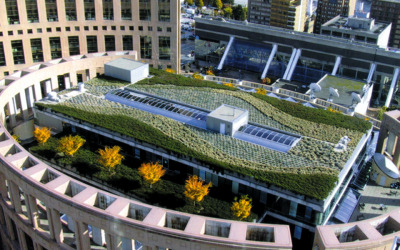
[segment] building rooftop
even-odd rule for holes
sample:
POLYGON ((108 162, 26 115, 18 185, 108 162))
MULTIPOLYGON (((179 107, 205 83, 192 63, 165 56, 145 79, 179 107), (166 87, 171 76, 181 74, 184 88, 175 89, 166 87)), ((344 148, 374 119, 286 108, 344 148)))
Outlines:
MULTIPOLYGON (((141 105, 160 109, 162 105, 168 106, 167 99, 174 105, 183 103, 187 107, 198 107, 199 113, 191 112, 201 116, 197 121, 202 123, 201 112, 217 109, 217 117, 233 110, 238 113, 231 118, 237 118, 244 110, 249 110, 249 123, 256 124, 243 128, 237 132, 244 133, 248 132, 246 136, 262 136, 258 139, 277 139, 276 143, 292 146, 288 152, 283 152, 265 147, 243 140, 190 126, 184 122, 156 114, 151 111, 129 107, 124 104, 104 99, 104 95, 108 93, 111 87, 106 89, 102 92, 96 89, 99 79, 92 80, 97 84, 86 83, 88 91, 68 99, 49 107, 55 112, 65 113, 65 107, 83 111, 74 113, 75 118, 79 119, 86 112, 93 112, 108 115, 122 115, 136 119, 160 131, 167 136, 189 148, 210 158, 230 165, 230 169, 236 169, 246 175, 248 168, 254 176, 254 171, 259 172, 257 178, 274 184, 274 179, 263 179, 271 171, 281 171, 298 175, 324 172, 329 176, 337 176, 346 164, 362 136, 362 132, 305 120, 290 115, 248 93, 239 91, 225 90, 223 85, 215 84, 215 88, 202 88, 187 86, 161 85, 146 85, 150 82, 164 80, 170 76, 165 75, 142 81, 136 84, 129 85, 129 89, 156 97, 160 101, 135 94, 129 97, 141 101, 141 105), (339 153, 333 150, 336 143, 345 135, 352 138, 346 151, 339 153), (219 110, 217 108, 223 104, 227 104, 219 110), (299 135, 304 137, 299 141, 299 135)), ((323 187, 309 183, 304 185, 304 191, 293 187, 293 191, 320 198, 316 193, 325 192, 323 187)), ((171 112, 183 117, 192 111, 174 106, 170 106, 171 112)), ((306 108, 301 105, 296 105, 304 112, 324 112, 327 116, 336 115, 328 111, 306 108)), ((158 141, 147 142, 157 145, 158 141)), ((183 78, 172 82, 180 82, 183 78)), ((131 93, 124 93, 128 97, 131 93)), ((286 188, 291 185, 286 183, 286 188)), ((111 126, 111 130, 117 129, 111 126)), ((101 88, 106 84, 102 83, 101 88)))
POLYGON ((348 30, 353 32, 354 31, 361 32, 367 34, 375 34, 377 35, 384 31, 391 23, 376 22, 375 19, 369 18, 347 17, 338 16, 322 24, 322 28, 330 27, 328 28, 338 29, 342 31, 348 30))
POLYGON ((354 92, 358 94, 363 95, 363 88, 366 83, 364 82, 344 78, 330 75, 326 75, 317 83, 320 85, 322 90, 319 92, 315 93, 315 97, 322 99, 328 100, 330 97, 330 93, 329 88, 331 87, 338 90, 339 94, 339 97, 333 97, 333 102, 341 105, 348 106, 352 106, 352 93, 354 92))
POLYGON ((133 70, 143 66, 147 64, 146 63, 142 63, 131 59, 123 58, 118 58, 118 59, 111 61, 105 64, 111 66, 126 70, 133 70))
POLYGON ((246 110, 236 107, 230 105, 222 104, 222 105, 210 113, 209 112, 208 116, 213 117, 218 119, 227 121, 232 122, 246 113, 246 110))

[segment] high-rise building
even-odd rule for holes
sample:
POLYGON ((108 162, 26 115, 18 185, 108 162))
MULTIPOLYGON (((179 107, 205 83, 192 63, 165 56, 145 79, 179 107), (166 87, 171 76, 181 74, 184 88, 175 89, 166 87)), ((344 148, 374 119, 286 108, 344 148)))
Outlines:
POLYGON ((305 24, 307 17, 306 13, 307 11, 307 0, 266 0, 268 1, 260 0, 250 0, 248 9, 249 9, 248 17, 250 22, 284 28, 296 31, 304 31, 305 24))
POLYGON ((389 46, 392 47, 400 48, 400 0, 378 0, 376 1, 372 1, 371 9, 370 12, 370 16, 378 21, 390 22, 392 23, 391 34, 389 40, 389 46))
POLYGON ((326 22, 339 15, 346 17, 353 15, 355 10, 356 0, 319 0, 318 3, 316 14, 316 20, 314 28, 314 33, 320 33, 321 26, 326 22))
POLYGON ((111 51, 134 50, 138 52, 138 59, 146 62, 156 67, 179 69, 180 61, 180 27, 179 23, 180 5, 178 1, 162 0, 49 0, 44 1, 28 0, 8 0, 0 2, 0 76, 12 74, 14 70, 18 70, 40 62, 44 62, 54 59, 76 55, 90 53, 111 51))

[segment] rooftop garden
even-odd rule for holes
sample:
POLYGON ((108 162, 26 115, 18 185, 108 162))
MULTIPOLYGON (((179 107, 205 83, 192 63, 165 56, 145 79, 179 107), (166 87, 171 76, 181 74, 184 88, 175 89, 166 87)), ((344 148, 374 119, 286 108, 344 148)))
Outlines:
POLYGON ((57 104, 41 103, 35 105, 40 109, 49 108, 53 111, 102 127, 163 148, 171 152, 191 157, 207 165, 212 169, 219 172, 233 172, 254 178, 259 181, 275 185, 294 192, 318 199, 324 199, 335 186, 338 174, 348 159, 363 134, 370 128, 371 124, 363 120, 319 109, 314 109, 262 95, 241 92, 234 88, 212 82, 193 79, 159 70, 151 69, 150 73, 153 77, 128 86, 131 88, 200 107, 211 111, 223 103, 250 110, 250 121, 298 134, 304 137, 287 154, 230 137, 191 127, 169 118, 149 113, 100 98, 110 90, 128 84, 114 79, 111 83, 105 78, 93 79, 86 84, 87 92, 57 104), (347 151, 339 153, 333 151, 334 146, 344 134, 351 138, 347 151))

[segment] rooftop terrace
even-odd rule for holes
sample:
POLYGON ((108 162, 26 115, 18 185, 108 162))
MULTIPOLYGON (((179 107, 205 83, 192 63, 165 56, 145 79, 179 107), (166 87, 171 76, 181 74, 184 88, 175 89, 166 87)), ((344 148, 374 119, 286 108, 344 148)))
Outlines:
MULTIPOLYGON (((153 95, 194 106, 207 110, 212 110, 224 103, 243 109, 249 110, 249 121, 265 126, 301 135, 304 138, 287 153, 273 150, 227 136, 196 128, 174 120, 106 100, 102 96, 111 90, 120 87, 123 83, 111 84, 101 79, 92 80, 87 87, 88 92, 70 98, 66 98, 56 105, 48 103, 44 105, 59 113, 96 124, 97 120, 89 120, 91 113, 101 114, 103 118, 97 124, 112 130, 119 130, 117 122, 107 127, 106 116, 111 117, 123 116, 129 119, 135 119, 159 131, 171 141, 176 141, 180 146, 192 150, 184 154, 190 155, 192 151, 196 159, 218 165, 226 169, 255 177, 256 179, 280 186, 279 180, 287 174, 292 174, 298 178, 305 176, 315 179, 321 185, 315 185, 303 178, 304 186, 298 189, 298 180, 294 180, 297 188, 291 187, 290 181, 284 184, 286 189, 321 199, 325 197, 333 187, 339 173, 352 153, 363 133, 354 129, 345 128, 341 125, 334 126, 327 124, 330 119, 324 119, 320 122, 307 121, 284 112, 279 105, 296 105, 292 108, 301 110, 298 115, 302 112, 321 112, 328 117, 339 115, 346 119, 354 118, 314 109, 275 99, 279 104, 271 104, 264 100, 265 96, 261 97, 240 91, 236 89, 208 82, 198 82, 190 83, 190 79, 158 71, 153 71, 157 76, 129 86, 129 88, 153 95), (333 151, 334 146, 344 134, 352 138, 347 151, 340 153, 333 151), (161 83, 170 78, 177 78, 173 81, 180 86, 161 83), (194 87, 201 83, 203 87, 194 87)), ((141 140, 151 140, 145 135, 139 135, 141 140)), ((135 131, 128 131, 129 135, 134 137, 135 131)), ((156 145, 161 142, 157 141, 147 141, 156 145)), ((307 115, 308 119, 315 119, 311 116, 307 115)))

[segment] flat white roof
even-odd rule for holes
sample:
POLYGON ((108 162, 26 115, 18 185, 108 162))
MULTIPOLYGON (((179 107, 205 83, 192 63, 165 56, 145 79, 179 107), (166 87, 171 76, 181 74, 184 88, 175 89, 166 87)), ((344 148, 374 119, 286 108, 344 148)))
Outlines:
POLYGON ((247 110, 232 106, 224 104, 222 104, 222 105, 207 115, 210 117, 216 118, 222 120, 232 122, 244 114, 248 112, 247 110))
POLYGON ((145 65, 147 64, 130 59, 124 58, 118 58, 118 59, 111 61, 105 64, 106 65, 115 67, 126 70, 133 70, 145 65))

